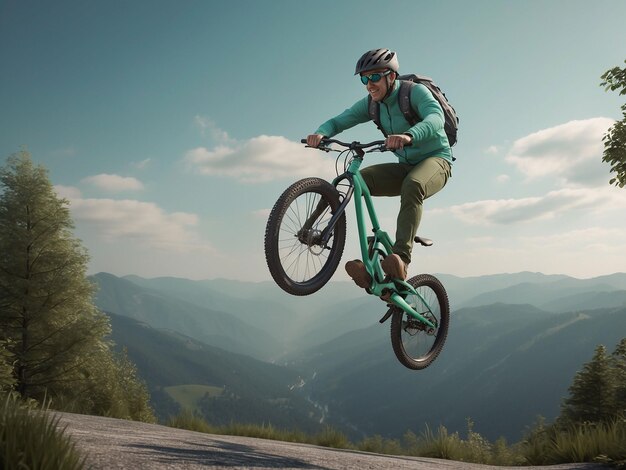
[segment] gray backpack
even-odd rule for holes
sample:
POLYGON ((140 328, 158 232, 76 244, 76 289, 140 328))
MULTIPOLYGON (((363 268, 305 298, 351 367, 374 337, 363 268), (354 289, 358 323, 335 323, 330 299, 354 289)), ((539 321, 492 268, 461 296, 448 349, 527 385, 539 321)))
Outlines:
MULTIPOLYGON (((399 106, 406 120, 412 126, 421 121, 422 119, 410 104, 410 96, 412 87, 419 83, 427 87, 442 108, 445 119, 444 129, 451 147, 457 143, 458 124, 459 120, 455 110, 448 101, 445 95, 432 79, 428 77, 411 74, 399 76, 400 84, 400 88, 398 94, 399 106)), ((388 134, 383 130, 380 121, 380 104, 369 97, 368 106, 368 110, 370 117, 385 136, 388 134)))

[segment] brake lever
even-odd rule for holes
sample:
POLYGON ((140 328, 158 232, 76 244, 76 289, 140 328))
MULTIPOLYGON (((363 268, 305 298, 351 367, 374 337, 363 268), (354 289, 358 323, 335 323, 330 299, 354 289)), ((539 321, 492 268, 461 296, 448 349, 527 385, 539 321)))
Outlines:
POLYGON ((310 148, 327 152, 327 153, 331 151, 332 149, 329 147, 324 147, 320 145, 321 146, 315 147, 307 145, 305 145, 305 148, 310 148))
POLYGON ((388 148, 383 144, 379 146, 368 151, 367 153, 376 152, 383 152, 390 151, 390 149, 388 148))

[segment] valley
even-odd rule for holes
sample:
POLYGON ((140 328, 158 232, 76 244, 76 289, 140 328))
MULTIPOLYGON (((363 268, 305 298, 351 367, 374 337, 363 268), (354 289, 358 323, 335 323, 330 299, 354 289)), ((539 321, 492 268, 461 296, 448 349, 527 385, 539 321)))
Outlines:
POLYGON ((452 308, 450 334, 441 356, 430 368, 417 373, 399 365, 390 347, 389 324, 379 325, 385 306, 375 298, 363 296, 361 290, 348 283, 332 283, 320 292, 304 298, 290 297, 270 283, 244 283, 224 280, 196 281, 169 278, 143 279, 132 276, 121 278, 102 273, 92 277, 99 286, 96 304, 110 315, 115 344, 127 350, 149 388, 160 420, 189 407, 216 424, 238 421, 314 430, 327 423, 340 429, 354 439, 377 434, 387 437, 401 437, 408 429, 416 433, 443 425, 452 431, 466 432, 468 418, 473 420, 476 431, 494 440, 503 435, 509 441, 519 440, 540 415, 551 421, 559 412, 561 402, 577 370, 589 359, 598 343, 611 349, 626 333, 626 274, 583 280, 529 273, 467 278, 439 275, 449 292, 452 308))

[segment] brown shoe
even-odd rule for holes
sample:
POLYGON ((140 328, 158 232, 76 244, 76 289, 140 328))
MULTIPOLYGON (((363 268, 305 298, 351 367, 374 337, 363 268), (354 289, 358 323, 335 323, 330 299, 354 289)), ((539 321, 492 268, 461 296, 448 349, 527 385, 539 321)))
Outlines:
POLYGON ((370 287, 372 282, 372 278, 368 273, 365 266, 361 260, 354 260, 346 263, 345 268, 348 274, 359 287, 366 289, 370 287))
POLYGON ((408 273, 408 265, 401 259, 399 255, 395 254, 388 255, 382 262, 381 266, 383 270, 386 274, 392 278, 398 278, 402 280, 406 280, 408 273))

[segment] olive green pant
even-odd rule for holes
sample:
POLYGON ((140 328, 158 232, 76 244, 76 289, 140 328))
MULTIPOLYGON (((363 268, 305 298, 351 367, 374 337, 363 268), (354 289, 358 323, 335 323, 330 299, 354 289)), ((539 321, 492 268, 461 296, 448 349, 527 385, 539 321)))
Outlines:
POLYGON ((396 241, 393 247, 393 252, 399 255, 405 263, 410 263, 414 239, 421 220, 424 200, 435 194, 443 188, 451 176, 451 166, 448 161, 440 157, 430 157, 415 165, 396 163, 389 163, 370 166, 360 170, 372 196, 400 196, 400 209, 397 219, 396 241))

